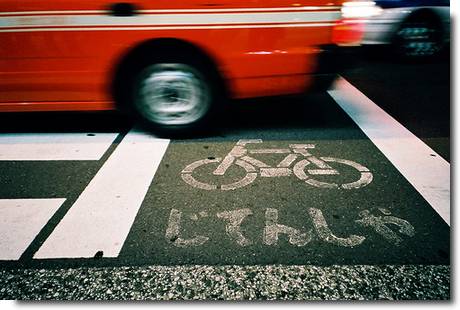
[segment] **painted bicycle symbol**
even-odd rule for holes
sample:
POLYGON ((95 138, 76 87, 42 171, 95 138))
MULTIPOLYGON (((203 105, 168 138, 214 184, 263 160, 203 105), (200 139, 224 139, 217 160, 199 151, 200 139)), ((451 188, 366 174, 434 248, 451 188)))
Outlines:
POLYGON ((250 139, 246 140, 239 140, 230 152, 223 158, 209 158, 196 161, 186 166, 181 173, 182 179, 188 184, 199 189, 210 190, 214 190, 219 189, 224 191, 237 189, 248 185, 255 181, 258 175, 262 177, 278 177, 289 176, 293 173, 297 178, 314 187, 336 189, 340 188, 345 189, 357 189, 365 186, 372 182, 373 176, 369 169, 353 161, 344 159, 329 157, 317 157, 311 154, 308 150, 316 148, 314 144, 290 144, 289 148, 249 149, 245 148, 247 144, 263 143, 262 139, 250 139), (192 175, 195 170, 203 165, 217 164, 217 168, 211 173, 215 176, 224 176, 230 167, 235 165, 245 170, 245 176, 234 182, 226 184, 220 184, 206 183, 198 180, 192 175), (339 164, 348 166, 357 171, 359 175, 359 179, 346 183, 327 182, 322 180, 317 180, 318 176, 337 176, 341 173, 328 164, 339 164), (251 157, 252 154, 287 154, 275 168, 258 159, 251 157))

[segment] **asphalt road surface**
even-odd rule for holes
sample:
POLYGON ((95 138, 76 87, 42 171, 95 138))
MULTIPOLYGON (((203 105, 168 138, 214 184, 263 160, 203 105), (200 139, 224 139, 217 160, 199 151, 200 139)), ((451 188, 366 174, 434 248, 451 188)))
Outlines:
POLYGON ((299 97, 262 99, 233 102, 215 130, 207 135, 183 140, 156 138, 115 113, 53 113, 0 115, 0 299, 36 299, 285 299, 292 300, 341 299, 450 299, 450 65, 447 59, 426 64, 409 64, 369 55, 356 69, 343 75, 329 92, 299 97))

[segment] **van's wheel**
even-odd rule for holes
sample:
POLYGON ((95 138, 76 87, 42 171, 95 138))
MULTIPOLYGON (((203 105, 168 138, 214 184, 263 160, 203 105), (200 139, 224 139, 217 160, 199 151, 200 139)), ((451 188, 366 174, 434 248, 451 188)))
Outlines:
POLYGON ((139 71, 133 81, 133 105, 134 111, 141 120, 151 128, 164 134, 188 134, 202 128, 208 124, 215 109, 215 102, 217 95, 214 87, 206 75, 205 71, 195 64, 183 62, 176 62, 169 60, 147 64, 139 71))
POLYGON ((429 20, 410 20, 403 23, 396 34, 394 44, 397 53, 404 58, 413 60, 430 58, 436 56, 442 49, 442 35, 440 27, 436 23, 429 20))

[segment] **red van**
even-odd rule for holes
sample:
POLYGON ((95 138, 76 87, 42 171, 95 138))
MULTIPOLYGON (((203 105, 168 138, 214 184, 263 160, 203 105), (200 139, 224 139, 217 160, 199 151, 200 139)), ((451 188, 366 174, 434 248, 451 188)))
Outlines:
POLYGON ((334 72, 334 64, 340 63, 339 55, 342 47, 358 45, 362 35, 360 19, 372 13, 372 1, 316 0, 120 0, 0 0, 0 112, 37 111, 71 111, 124 109, 132 111, 156 128, 168 131, 181 131, 193 129, 205 124, 222 101, 222 97, 241 98, 298 93, 310 90, 323 78, 334 72))

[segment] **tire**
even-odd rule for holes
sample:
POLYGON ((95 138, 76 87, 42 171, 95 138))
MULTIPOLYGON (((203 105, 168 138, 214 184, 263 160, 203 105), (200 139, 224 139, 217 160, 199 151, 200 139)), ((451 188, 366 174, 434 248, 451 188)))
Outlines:
POLYGON ((141 65, 132 79, 132 111, 142 123, 154 131, 167 136, 181 136, 193 134, 209 125, 216 110, 216 104, 218 93, 212 82, 213 78, 209 76, 205 67, 197 61, 188 60, 183 57, 167 57, 163 56, 141 65))
POLYGON ((393 46, 394 46, 396 52, 401 58, 409 60, 419 60, 430 59, 438 55, 442 49, 443 46, 442 33, 441 29, 434 20, 424 20, 419 17, 419 18, 406 21, 400 27, 395 35, 393 46))

